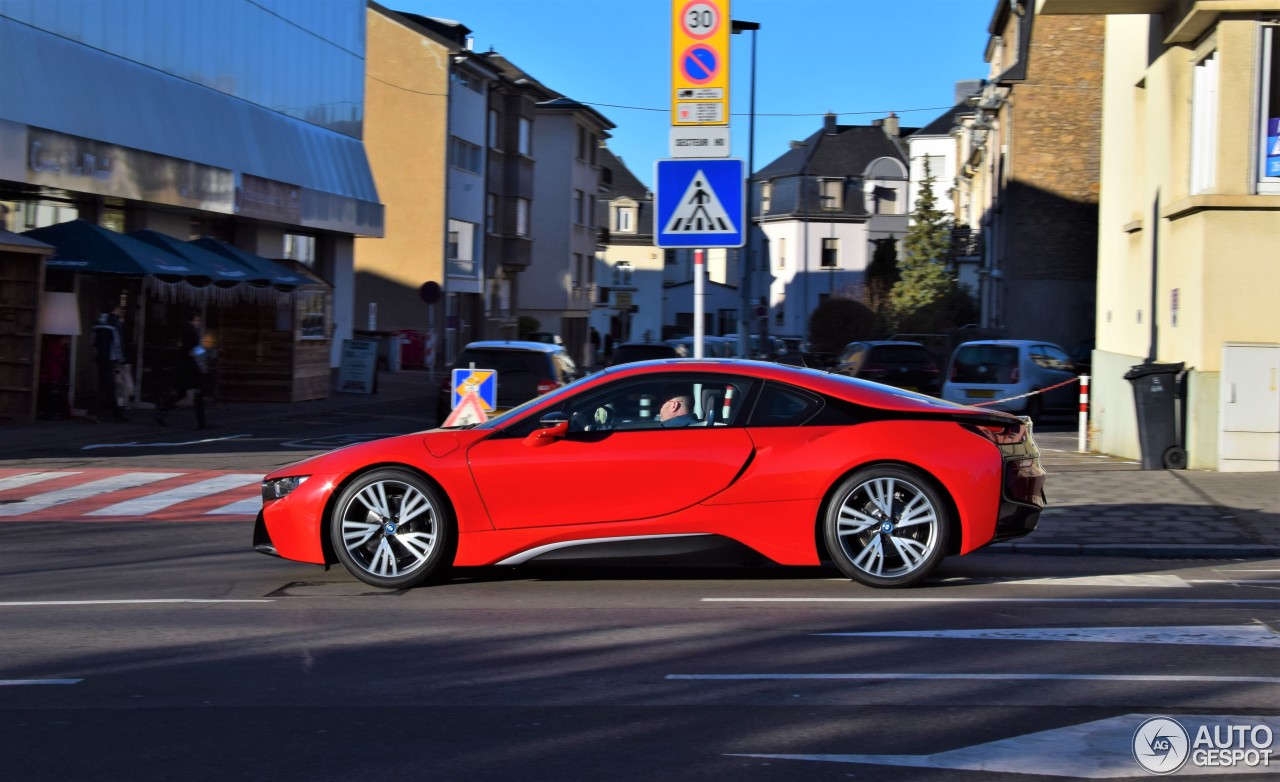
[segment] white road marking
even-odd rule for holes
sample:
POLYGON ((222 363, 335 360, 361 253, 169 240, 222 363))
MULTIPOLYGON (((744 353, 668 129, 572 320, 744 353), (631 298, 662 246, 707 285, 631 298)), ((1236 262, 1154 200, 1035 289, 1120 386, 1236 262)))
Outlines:
POLYGON ((187 485, 114 504, 85 514, 89 516, 133 516, 144 515, 162 510, 176 504, 188 501, 257 483, 261 480, 261 475, 257 473, 246 474, 233 473, 219 476, 187 485))
POLYGON ((117 475, 59 490, 39 494, 17 503, 0 505, 0 517, 20 515, 46 509, 57 505, 88 498, 98 494, 122 489, 131 488, 182 475, 182 473, 169 473, 136 472, 117 475))
POLYGON ((1246 684, 1280 685, 1280 677, 1232 676, 1081 674, 985 673, 934 673, 877 672, 873 673, 755 673, 733 674, 669 674, 664 678, 672 680, 717 681, 861 681, 907 680, 928 681, 953 680, 976 681, 1079 681, 1102 682, 1183 683, 1246 684))
POLYGON ((1163 574, 1105 574, 1092 576, 1072 577, 998 578, 980 578, 958 577, 939 579, 942 583, 1008 585, 1025 586, 1030 585, 1089 587, 1138 587, 1161 588, 1190 588, 1190 583, 1179 576, 1163 574))
POLYGON ((80 471, 62 471, 58 472, 39 472, 27 473, 0 479, 0 491, 18 488, 40 482, 62 477, 78 475, 80 471))
MULTIPOLYGON (((811 754, 752 754, 736 753, 729 756, 782 760, 799 760, 842 763, 1055 776, 1078 779, 1143 778, 1152 777, 1134 760, 1132 737, 1143 721, 1156 715, 1130 714, 1067 727, 1054 729, 927 755, 811 754)), ((1184 726, 1207 725, 1211 729, 1236 725, 1266 725, 1280 735, 1280 717, 1211 715, 1177 715, 1176 719, 1184 726)), ((1264 766, 1196 769, 1189 763, 1182 769, 1217 774, 1274 774, 1274 768, 1264 766)))
POLYGON ((262 498, 259 496, 242 500, 209 511, 204 515, 256 515, 258 511, 262 509, 262 498))
POLYGON ((1155 574, 1115 574, 1075 577, 1029 578, 1025 579, 1011 578, 994 580, 995 583, 1021 586, 1028 585, 1126 587, 1181 588, 1190 588, 1189 584, 1183 579, 1175 575, 1155 574))
POLYGON ((249 433, 177 442, 138 442, 116 443, 93 444, 82 446, 82 450, 89 450, 113 448, 140 448, 163 447, 178 447, 211 443, 250 437, 249 433))
POLYGON ((847 637, 889 637, 949 639, 1016 640, 1066 642, 1136 643, 1148 644, 1253 647, 1280 649, 1280 635, 1261 624, 1251 625, 1203 626, 1042 628, 864 632, 814 634, 824 636, 847 637))
POLYGON ((0 680, 0 686, 48 685, 60 685, 80 683, 84 679, 32 679, 30 680, 0 680))
POLYGON ((719 597, 714 598, 701 598, 701 602, 789 603, 933 603, 937 604, 1024 603, 1123 604, 1249 604, 1268 605, 1280 603, 1278 599, 1226 599, 1198 598, 1048 598, 972 598, 914 597, 910 598, 894 597, 859 598, 785 597, 719 597))
POLYGON ((37 606, 68 606, 103 605, 160 604, 200 603, 269 603, 274 601, 270 599, 115 599, 98 600, 35 601, 14 601, 0 602, 0 607, 37 606))

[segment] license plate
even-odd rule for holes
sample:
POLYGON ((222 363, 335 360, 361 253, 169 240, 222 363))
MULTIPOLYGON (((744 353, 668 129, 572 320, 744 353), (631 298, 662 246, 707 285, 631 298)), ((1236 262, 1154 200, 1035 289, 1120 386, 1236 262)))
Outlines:
POLYGON ((965 395, 969 398, 991 399, 995 397, 995 390, 967 390, 965 395))

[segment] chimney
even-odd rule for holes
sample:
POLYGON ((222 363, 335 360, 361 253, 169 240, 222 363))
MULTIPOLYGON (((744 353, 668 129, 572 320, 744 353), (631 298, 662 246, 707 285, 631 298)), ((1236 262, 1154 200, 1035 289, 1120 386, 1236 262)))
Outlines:
POLYGON ((899 119, 894 112, 890 112, 889 116, 883 120, 883 126, 887 134, 893 138, 898 138, 900 134, 899 119))
POLYGON ((824 133, 830 135, 834 135, 838 132, 837 128, 836 115, 833 113, 829 112, 824 115, 824 133))

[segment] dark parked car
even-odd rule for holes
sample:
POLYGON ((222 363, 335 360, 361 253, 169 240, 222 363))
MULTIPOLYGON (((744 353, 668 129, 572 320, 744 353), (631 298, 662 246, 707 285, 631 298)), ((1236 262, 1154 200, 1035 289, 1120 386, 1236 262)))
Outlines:
MULTIPOLYGON (((577 368, 565 349, 559 345, 528 341, 480 341, 467 344, 459 355, 451 369, 470 368, 497 371, 496 412, 504 411, 569 383, 579 376, 577 368)), ((442 423, 452 410, 452 370, 442 383, 436 409, 437 423, 442 423)))
POLYGON ((849 343, 839 357, 834 371, 846 375, 932 395, 939 394, 941 380, 940 369, 932 354, 921 343, 902 341, 865 341, 849 343))
POLYGON ((606 365, 613 366, 640 361, 671 358, 685 358, 690 354, 684 346, 671 344, 663 342, 626 342, 615 347, 606 365))

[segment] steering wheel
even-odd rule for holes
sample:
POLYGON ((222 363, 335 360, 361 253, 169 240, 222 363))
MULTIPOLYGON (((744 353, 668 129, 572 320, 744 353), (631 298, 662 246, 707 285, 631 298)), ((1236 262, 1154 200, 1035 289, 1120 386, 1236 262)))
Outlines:
POLYGON ((607 431, 612 430, 614 421, 614 410, 610 407, 606 405, 596 408, 592 416, 592 422, 587 428, 593 431, 607 431))

